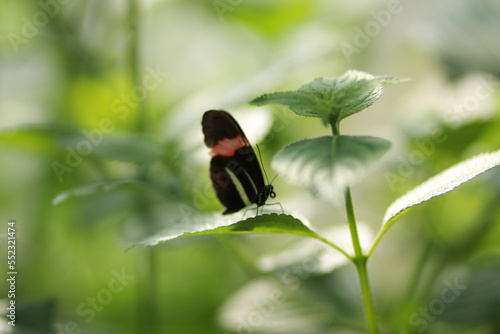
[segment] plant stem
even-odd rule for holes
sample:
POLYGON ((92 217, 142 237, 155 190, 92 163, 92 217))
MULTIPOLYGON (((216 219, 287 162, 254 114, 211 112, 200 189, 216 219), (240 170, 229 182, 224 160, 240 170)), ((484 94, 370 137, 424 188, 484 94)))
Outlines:
POLYGON ((349 226, 355 254, 355 258, 359 259, 363 257, 362 251, 359 239, 354 212, 350 190, 349 186, 345 191, 344 195, 345 201, 346 210, 348 221, 349 226))
POLYGON ((366 263, 367 265, 367 258, 362 258, 361 261, 356 261, 356 266, 360 282, 363 299, 365 307, 366 316, 369 328, 371 334, 378 334, 379 332, 376 315, 375 312, 370 287, 366 263))
MULTIPOLYGON (((331 120, 330 118, 330 123, 333 135, 336 136, 340 135, 339 127, 339 123, 337 119, 337 118, 332 116, 331 120)), ((337 113, 332 113, 332 115, 337 115, 337 113)))
POLYGON ((348 187, 345 192, 345 199, 346 211, 355 255, 352 261, 354 262, 357 270, 360 282, 361 291, 364 303, 366 316, 369 329, 371 334, 378 334, 379 332, 370 287, 367 269, 367 262, 368 258, 363 254, 360 243, 356 223, 350 190, 348 187))
MULTIPOLYGON (((129 32, 130 37, 128 55, 129 53, 129 64, 130 72, 134 89, 136 89, 142 85, 141 79, 140 56, 140 10, 138 0, 129 0, 128 16, 129 32)), ((134 91, 134 98, 137 103, 136 111, 137 113, 137 132, 141 134, 146 133, 147 122, 145 110, 145 103, 144 98, 139 98, 136 91, 134 91)))
MULTIPOLYGON (((128 0, 128 32, 130 37, 128 47, 128 67, 134 91, 134 98, 137 104, 136 109, 137 118, 136 127, 136 132, 140 135, 146 135, 148 131, 146 108, 144 97, 140 97, 137 93, 137 89, 142 85, 141 78, 140 39, 140 2, 137 0, 128 0)), ((144 284, 145 285, 141 291, 143 295, 139 295, 137 303, 139 307, 139 314, 137 324, 137 331, 141 333, 146 329, 147 332, 154 334, 159 333, 159 327, 158 308, 159 304, 158 289, 158 250, 155 248, 150 248, 145 252, 143 261, 148 265, 146 270, 147 274, 144 284)), ((142 196, 138 198, 138 208, 145 221, 150 222, 148 229, 149 234, 156 232, 154 221, 150 205, 146 197, 142 196)), ((139 173, 139 179, 144 182, 147 178, 147 168, 143 168, 139 173)))
POLYGON ((150 323, 151 333, 159 333, 158 310, 159 304, 158 295, 159 291, 158 286, 158 251, 153 247, 149 247, 148 254, 148 263, 149 275, 148 279, 149 283, 148 300, 148 306, 147 308, 149 312, 148 316, 150 323))

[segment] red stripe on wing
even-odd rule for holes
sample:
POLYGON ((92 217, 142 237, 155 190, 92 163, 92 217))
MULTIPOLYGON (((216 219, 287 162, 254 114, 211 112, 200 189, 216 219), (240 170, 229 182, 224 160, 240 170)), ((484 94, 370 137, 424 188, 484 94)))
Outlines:
POLYGON ((211 147, 211 156, 215 156, 219 155, 224 156, 234 156, 237 150, 245 146, 249 146, 249 143, 246 137, 239 136, 234 138, 227 138, 219 140, 215 146, 211 147))

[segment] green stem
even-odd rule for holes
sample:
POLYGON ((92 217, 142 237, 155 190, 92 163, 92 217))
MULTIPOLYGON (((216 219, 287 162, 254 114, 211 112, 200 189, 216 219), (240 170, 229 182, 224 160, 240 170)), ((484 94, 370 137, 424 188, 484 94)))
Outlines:
POLYGON ((355 254, 355 258, 362 258, 363 256, 358 234, 352 201, 351 193, 349 188, 347 188, 344 195, 345 199, 345 203, 348 222, 351 234, 352 241, 355 254))
MULTIPOLYGON (((336 136, 340 135, 339 127, 339 123, 336 118, 332 116, 330 120, 330 124, 332 131, 333 135, 336 136)), ((332 115, 336 115, 336 113, 332 113, 332 115)))
MULTIPOLYGON (((144 97, 139 97, 136 90, 142 85, 141 77, 142 75, 140 53, 140 2, 137 0, 128 0, 128 31, 129 35, 128 56, 128 68, 134 90, 134 98, 137 104, 136 107, 137 120, 136 125, 136 132, 141 135, 147 134, 148 128, 145 102, 144 97)), ((146 273, 147 273, 145 285, 142 290, 143 296, 139 297, 138 304, 139 308, 138 327, 137 331, 142 333, 145 327, 147 332, 154 334, 159 332, 159 325, 158 308, 159 304, 158 287, 158 253, 157 249, 153 247, 146 251, 144 261, 147 266, 146 273)), ((148 231, 150 235, 156 231, 150 204, 144 196, 138 199, 138 206, 144 220, 150 223, 148 231)), ((143 168, 139 174, 139 179, 143 181, 147 179, 147 168, 143 168)))
POLYGON ((149 247, 148 254, 148 263, 149 275, 148 280, 149 284, 148 299, 148 316, 151 328, 151 333, 159 333, 158 312, 159 303, 158 296, 158 265, 157 267, 158 259, 158 252, 156 247, 149 247))
POLYGON ((364 303, 366 316, 369 329, 371 334, 378 334, 379 332, 374 307, 374 305, 371 293, 367 269, 367 262, 368 258, 363 254, 359 239, 354 212, 350 190, 348 187, 345 192, 345 199, 346 211, 355 255, 353 261, 356 267, 360 281, 361 291, 364 303))
MULTIPOLYGON (((129 0, 128 16, 129 32, 130 37, 128 55, 129 53, 129 66, 134 89, 136 89, 142 85, 141 79, 140 56, 140 9, 137 0, 129 0)), ((136 112, 137 110, 137 133, 146 133, 147 122, 145 110, 145 103, 144 98, 139 98, 136 91, 134 93, 134 97, 137 103, 136 112)))
POLYGON ((361 289, 362 294, 365 307, 366 316, 369 328, 371 334, 378 334, 379 332, 376 315, 375 313, 373 300, 372 298, 366 264, 367 264, 367 258, 363 258, 355 263, 360 281, 361 289))

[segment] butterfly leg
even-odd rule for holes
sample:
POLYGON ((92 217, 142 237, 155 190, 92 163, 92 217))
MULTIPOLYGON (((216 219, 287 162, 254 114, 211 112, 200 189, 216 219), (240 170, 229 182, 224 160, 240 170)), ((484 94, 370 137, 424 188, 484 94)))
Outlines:
POLYGON ((282 212, 280 213, 285 214, 282 204, 280 202, 276 202, 274 203, 266 203, 265 206, 279 205, 281 209, 282 212))

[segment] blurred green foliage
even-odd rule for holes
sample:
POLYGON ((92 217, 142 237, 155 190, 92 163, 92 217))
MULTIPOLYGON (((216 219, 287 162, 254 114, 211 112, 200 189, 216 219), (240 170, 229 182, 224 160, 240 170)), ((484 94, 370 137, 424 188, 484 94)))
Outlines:
MULTIPOLYGON (((206 109, 223 108, 251 115, 255 108, 244 105, 264 92, 293 89, 317 77, 335 77, 352 67, 370 73, 413 78, 413 82, 395 87, 361 117, 352 117, 343 124, 343 134, 368 134, 391 139, 394 147, 382 166, 352 191, 358 218, 376 230, 385 207, 398 196, 451 165, 479 153, 498 149, 500 125, 498 83, 500 51, 497 41, 500 7, 497 1, 400 1, 396 11, 389 1, 358 2, 317 0, 217 1, 143 1, 138 11, 130 10, 132 1, 1 0, 0 4, 0 205, 2 250, 5 246, 6 223, 10 219, 17 221, 17 333, 69 333, 76 328, 86 333, 238 333, 238 303, 263 310, 255 300, 244 299, 274 287, 284 295, 251 329, 255 332, 292 333, 290 327, 309 333, 363 333, 359 294, 353 268, 340 268, 328 274, 308 274, 297 264, 271 284, 254 284, 262 275, 255 272, 255 258, 266 253, 277 253, 301 239, 293 236, 232 236, 225 238, 202 236, 177 240, 154 249, 126 248, 182 217, 220 210, 208 179, 208 157, 202 143, 200 119, 206 109), (116 271, 134 277, 122 284, 116 283, 116 271), (401 176, 395 184, 386 181, 387 171, 401 176), (358 50, 347 56, 341 47, 347 44, 358 50), (226 320, 230 309, 234 322, 226 320), (440 138, 425 146, 429 138, 440 138)), ((500 229, 500 174, 495 169, 454 192, 414 210, 389 232, 370 263, 374 294, 383 330, 389 332, 426 333, 498 334, 500 229), (442 302, 443 289, 456 280, 465 286, 451 303, 442 302)), ((270 110, 275 118, 262 143, 264 166, 281 147, 291 141, 327 134, 316 122, 285 116, 280 106, 270 110)), ((345 224, 344 212, 333 210, 304 190, 286 184, 278 177, 274 184, 280 203, 306 215, 320 229, 345 224)), ((7 293, 2 283, 0 302, 5 305, 7 293)), ((1 272, 7 273, 5 260, 1 260, 1 272)))

